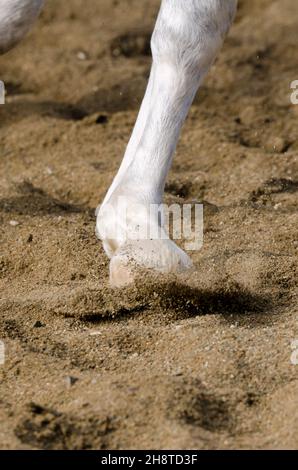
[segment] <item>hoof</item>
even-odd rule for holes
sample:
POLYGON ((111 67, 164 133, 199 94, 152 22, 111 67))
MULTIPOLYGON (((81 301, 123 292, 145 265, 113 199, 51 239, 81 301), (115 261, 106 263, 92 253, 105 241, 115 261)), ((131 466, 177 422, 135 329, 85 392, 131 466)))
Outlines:
POLYGON ((170 240, 145 240, 131 241, 122 246, 115 254, 112 258, 110 264, 110 283, 112 287, 123 287, 133 283, 141 275, 141 271, 145 269, 161 273, 179 273, 191 269, 193 265, 188 255, 170 240))

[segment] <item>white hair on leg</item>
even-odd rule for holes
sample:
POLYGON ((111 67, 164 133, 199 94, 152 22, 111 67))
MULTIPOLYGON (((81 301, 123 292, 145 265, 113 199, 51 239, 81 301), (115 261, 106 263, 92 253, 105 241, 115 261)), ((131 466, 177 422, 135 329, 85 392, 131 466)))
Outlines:
MULTIPOLYGON (((132 280, 129 271, 129 262, 134 261, 139 265, 165 271, 177 271, 184 267, 189 267, 191 263, 187 255, 170 240, 131 240, 130 236, 134 226, 139 226, 144 223, 144 218, 135 208, 140 204, 149 208, 150 204, 158 204, 162 201, 165 182, 182 127, 197 90, 213 62, 222 44, 225 35, 230 27, 236 10, 237 0, 163 0, 152 39, 152 48, 153 62, 147 91, 128 147, 118 173, 98 213, 97 224, 97 233, 102 240, 107 253, 111 258, 111 278, 114 284, 122 284, 124 278, 132 280), (107 206, 111 209, 116 205, 119 198, 127 200, 128 214, 125 225, 121 218, 115 220, 115 211, 105 210, 107 206), (112 226, 118 228, 118 235, 109 231, 112 226)), ((146 220, 147 225, 153 222, 146 220)))
POLYGON ((44 0, 0 0, 0 54, 5 53, 13 47, 27 34, 38 15, 43 5, 44 0))

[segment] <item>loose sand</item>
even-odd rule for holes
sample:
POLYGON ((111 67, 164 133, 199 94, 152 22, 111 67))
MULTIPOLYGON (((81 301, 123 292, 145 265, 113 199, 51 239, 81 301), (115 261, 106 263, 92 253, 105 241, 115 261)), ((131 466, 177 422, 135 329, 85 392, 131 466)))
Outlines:
POLYGON ((114 0, 49 0, 34 31, 17 49, 0 59, 0 78, 7 84, 7 104, 0 107, 0 336, 6 347, 6 363, 0 367, 0 447, 5 449, 194 448, 198 449, 235 448, 298 448, 297 402, 298 392, 298 366, 291 364, 291 342, 298 338, 296 285, 297 225, 297 131, 298 107, 290 103, 290 83, 297 78, 298 4, 296 0, 241 0, 238 17, 221 54, 196 99, 184 129, 167 186, 166 200, 175 202, 202 201, 205 207, 205 237, 203 249, 192 255, 197 271, 180 279, 144 277, 135 287, 115 292, 108 287, 108 260, 94 234, 94 210, 104 195, 121 160, 145 88, 150 65, 149 40, 159 0, 114 0))

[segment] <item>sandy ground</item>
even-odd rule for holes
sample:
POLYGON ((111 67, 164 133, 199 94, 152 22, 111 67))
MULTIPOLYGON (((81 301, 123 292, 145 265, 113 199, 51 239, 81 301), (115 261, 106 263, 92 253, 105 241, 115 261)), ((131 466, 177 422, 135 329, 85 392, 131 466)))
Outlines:
POLYGON ((108 287, 108 260, 94 234, 94 210, 103 197, 123 155, 146 84, 150 65, 149 40, 159 1, 117 0, 49 0, 35 29, 20 47, 0 59, 0 77, 7 85, 7 104, 0 108, 0 336, 6 347, 6 362, 0 369, 0 447, 7 449, 193 448, 197 449, 238 448, 297 448, 298 442, 298 366, 291 364, 291 341, 298 339, 296 283, 297 227, 297 131, 298 107, 290 103, 290 83, 298 77, 297 60, 298 28, 298 3, 294 0, 241 0, 238 17, 220 56, 195 101, 185 127, 167 186, 167 201, 182 202, 192 201, 203 202, 205 209, 204 249, 192 255, 197 271, 183 279, 142 279, 132 288, 115 292, 108 287))

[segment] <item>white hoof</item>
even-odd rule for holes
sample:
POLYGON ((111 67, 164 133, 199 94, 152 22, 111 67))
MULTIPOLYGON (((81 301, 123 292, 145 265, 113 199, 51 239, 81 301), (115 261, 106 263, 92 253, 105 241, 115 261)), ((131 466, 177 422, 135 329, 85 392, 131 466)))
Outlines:
POLYGON ((138 240, 128 242, 119 249, 112 258, 110 264, 110 283, 112 287, 122 287, 133 283, 142 269, 147 269, 162 273, 180 273, 192 268, 192 262, 186 253, 182 250, 172 241, 168 239, 164 240, 159 239, 157 240, 138 240))

